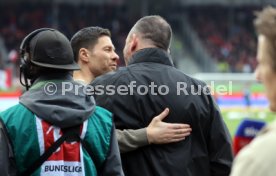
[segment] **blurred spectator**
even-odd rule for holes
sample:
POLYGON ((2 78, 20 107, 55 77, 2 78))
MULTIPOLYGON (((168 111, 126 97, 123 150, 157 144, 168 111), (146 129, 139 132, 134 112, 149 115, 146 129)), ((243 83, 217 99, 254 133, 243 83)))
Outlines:
MULTIPOLYGON (((122 55, 122 51, 127 33, 136 18, 135 16, 131 16, 126 5, 103 4, 99 5, 93 4, 80 3, 76 5, 66 4, 58 4, 54 7, 51 3, 32 3, 17 3, 1 4, 0 9, 0 33, 4 40, 4 43, 8 53, 12 53, 13 56, 17 56, 14 51, 18 52, 19 44, 24 35, 37 28, 47 27, 56 28, 65 33, 68 38, 71 38, 73 34, 81 28, 89 26, 99 26, 110 29, 112 33, 112 41, 113 41, 120 59, 118 64, 122 66, 124 63, 122 55)), ((256 46, 256 41, 254 37, 254 31, 251 23, 253 16, 252 11, 257 8, 246 7, 236 8, 232 7, 210 6, 199 6, 195 7, 190 7, 185 10, 189 16, 190 21, 192 25, 197 32, 200 38, 211 55, 217 61, 220 72, 251 72, 256 66, 255 52, 256 46)), ((8 59, 1 56, 0 67, 4 68, 2 59, 8 59)), ((17 62, 16 57, 11 57, 15 59, 12 63, 16 63, 15 68, 19 67, 17 62)), ((179 11, 179 7, 177 6, 171 10, 179 11)), ((18 77, 18 73, 13 74, 18 77)))

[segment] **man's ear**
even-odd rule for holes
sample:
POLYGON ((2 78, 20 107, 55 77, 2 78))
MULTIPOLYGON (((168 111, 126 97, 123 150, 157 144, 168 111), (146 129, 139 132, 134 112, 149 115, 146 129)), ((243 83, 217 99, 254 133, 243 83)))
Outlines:
POLYGON ((85 48, 80 48, 79 53, 79 60, 81 60, 83 62, 89 62, 89 57, 88 56, 89 54, 87 49, 85 48))
POLYGON ((138 40, 139 40, 137 35, 134 33, 131 35, 131 44, 130 48, 131 52, 132 52, 136 51, 138 44, 138 40))

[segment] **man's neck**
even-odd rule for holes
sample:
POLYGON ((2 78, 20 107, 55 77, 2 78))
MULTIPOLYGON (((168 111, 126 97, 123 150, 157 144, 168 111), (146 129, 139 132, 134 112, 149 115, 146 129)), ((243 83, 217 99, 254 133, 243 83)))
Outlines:
POLYGON ((90 84, 95 78, 93 74, 88 70, 82 68, 82 69, 78 71, 74 71, 73 75, 73 79, 76 81, 80 81, 85 83, 86 84, 90 84))

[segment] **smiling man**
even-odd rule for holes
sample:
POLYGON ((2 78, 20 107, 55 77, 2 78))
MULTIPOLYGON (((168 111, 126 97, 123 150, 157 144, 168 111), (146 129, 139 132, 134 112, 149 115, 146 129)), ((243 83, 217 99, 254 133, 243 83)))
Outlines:
POLYGON ((119 57, 115 51, 115 48, 111 40, 111 35, 109 30, 99 27, 88 27, 82 29, 73 36, 71 42, 75 58, 80 66, 81 70, 74 72, 74 79, 81 82, 89 83, 97 77, 101 75, 117 69, 117 64, 119 57))

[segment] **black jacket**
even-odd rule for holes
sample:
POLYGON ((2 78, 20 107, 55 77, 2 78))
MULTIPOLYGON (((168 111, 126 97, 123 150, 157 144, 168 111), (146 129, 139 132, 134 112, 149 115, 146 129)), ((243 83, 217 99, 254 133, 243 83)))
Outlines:
POLYGON ((149 145, 129 153, 121 154, 124 172, 128 176, 212 176, 225 176, 229 175, 233 158, 231 146, 231 138, 228 130, 222 118, 219 110, 208 90, 205 83, 190 77, 173 67, 171 59, 163 50, 155 48, 148 48, 138 51, 131 59, 129 64, 126 68, 121 68, 114 73, 110 73, 97 78, 92 84, 97 105, 103 106, 114 113, 114 120, 117 128, 122 129, 138 129, 148 126, 154 116, 160 113, 164 108, 169 107, 170 111, 169 116, 165 118, 165 121, 173 123, 187 123, 191 125, 193 131, 190 136, 180 142, 162 145, 149 145), (145 90, 148 86, 148 94, 144 95, 145 90), (119 85, 129 86, 127 90, 119 85))

